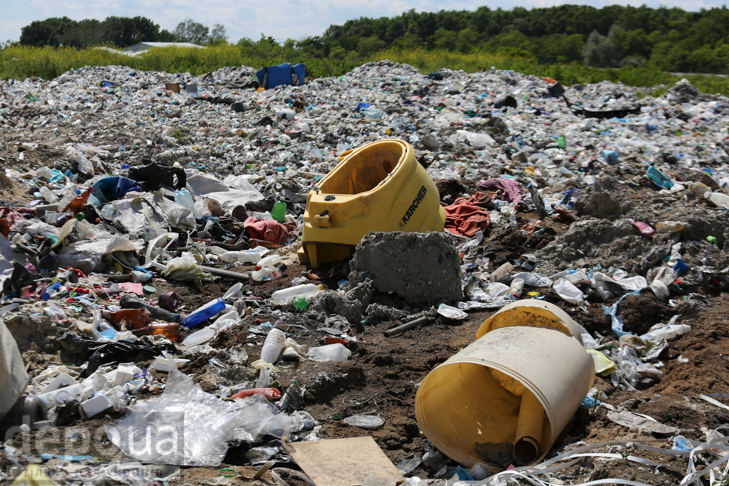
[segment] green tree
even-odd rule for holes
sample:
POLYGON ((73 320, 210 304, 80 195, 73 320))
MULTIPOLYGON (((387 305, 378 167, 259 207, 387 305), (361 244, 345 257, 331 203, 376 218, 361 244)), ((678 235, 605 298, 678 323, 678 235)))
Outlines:
POLYGON ((458 37, 456 32, 451 31, 444 28, 440 28, 435 31, 433 38, 433 46, 438 49, 451 50, 455 50, 458 37))
POLYGON ((616 66, 617 54, 615 47, 607 37, 602 35, 595 29, 589 36, 582 50, 584 61, 588 65, 601 68, 612 67, 616 66))
POLYGON ((367 56, 373 53, 384 49, 386 45, 385 42, 375 35, 360 39, 357 45, 357 50, 361 56, 367 56))
POLYGON ((77 22, 65 17, 58 18, 54 17, 40 21, 33 21, 28 25, 21 28, 20 45, 48 46, 58 46, 61 42, 61 37, 69 30, 76 26, 77 22))
POLYGON ((204 44, 207 42, 209 35, 209 28, 200 23, 196 22, 190 18, 188 18, 178 24, 174 31, 175 35, 180 41, 193 43, 200 45, 204 44))
POLYGON ((138 16, 134 18, 110 16, 103 21, 103 29, 105 33, 105 41, 119 47, 126 47, 140 42, 149 41, 156 41, 159 33, 159 26, 149 19, 144 17, 138 16))
POLYGON ((477 33, 473 30, 469 28, 461 30, 458 34, 456 42, 456 49, 460 52, 467 53, 472 51, 477 48, 477 45, 479 41, 479 37, 477 33))
POLYGON ((226 44, 228 37, 226 29, 224 25, 219 23, 214 23, 208 41, 209 43, 214 45, 221 44, 226 44))

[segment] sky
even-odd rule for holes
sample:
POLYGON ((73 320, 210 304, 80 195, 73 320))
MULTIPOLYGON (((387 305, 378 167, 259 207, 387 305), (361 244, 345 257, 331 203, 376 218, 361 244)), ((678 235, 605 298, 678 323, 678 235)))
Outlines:
POLYGON ((21 28, 36 20, 66 16, 74 20, 91 19, 102 20, 109 16, 135 17, 142 16, 149 18, 163 28, 171 31, 183 20, 190 18, 209 27, 216 23, 221 23, 226 27, 229 42, 237 42, 242 36, 256 40, 263 34, 273 37, 280 41, 290 38, 295 39, 322 34, 330 24, 342 24, 347 20, 362 17, 392 17, 411 9, 418 11, 461 10, 473 10, 484 5, 493 8, 511 9, 515 4, 526 8, 537 7, 547 7, 566 3, 577 4, 588 4, 597 7, 618 3, 638 6, 644 3, 650 7, 656 8, 662 5, 695 11, 703 8, 720 7, 728 0, 631 0, 615 2, 596 0, 564 2, 559 0, 522 0, 517 3, 506 0, 490 0, 486 1, 468 0, 441 1, 429 0, 275 0, 253 1, 231 0, 29 0, 24 1, 0 0, 0 41, 19 40, 21 28))

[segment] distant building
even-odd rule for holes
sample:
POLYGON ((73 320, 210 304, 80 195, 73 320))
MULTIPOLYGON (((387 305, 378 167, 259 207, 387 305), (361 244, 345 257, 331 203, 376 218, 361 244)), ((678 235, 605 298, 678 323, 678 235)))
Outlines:
POLYGON ((132 52, 143 51, 151 48, 170 47, 198 48, 204 48, 206 47, 194 44, 185 42, 142 42, 129 46, 123 49, 125 51, 134 51, 132 52))

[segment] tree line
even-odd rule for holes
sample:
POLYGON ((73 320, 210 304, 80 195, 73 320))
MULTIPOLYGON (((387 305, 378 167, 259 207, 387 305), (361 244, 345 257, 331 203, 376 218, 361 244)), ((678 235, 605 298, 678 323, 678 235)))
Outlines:
MULTIPOLYGON (((729 72, 729 10, 725 7, 688 12, 678 8, 656 8, 613 5, 600 8, 583 5, 562 5, 553 7, 528 9, 519 7, 508 10, 481 7, 473 11, 406 12, 396 17, 361 18, 330 26, 322 35, 281 42, 262 34, 259 40, 244 38, 236 42, 241 48, 251 50, 263 56, 269 55, 326 59, 362 59, 386 48, 444 50, 464 53, 482 51, 511 54, 539 64, 578 63, 601 68, 642 66, 665 71, 720 73, 729 72)), ((87 20, 77 22, 64 17, 37 21, 23 28, 20 43, 27 45, 68 45, 80 47, 104 43, 123 47, 142 41, 186 41, 201 44, 228 42, 225 27, 217 23, 211 29, 189 18, 170 33, 145 17, 124 18, 110 17, 103 21, 87 20)))
POLYGON ((224 24, 213 24, 212 29, 189 18, 179 23, 172 32, 164 29, 146 17, 121 17, 111 16, 102 21, 91 19, 77 21, 64 17, 56 17, 32 22, 21 29, 20 45, 39 46, 67 46, 81 48, 97 45, 110 45, 121 48, 127 47, 142 42, 188 42, 201 45, 222 43, 227 42, 227 33, 224 24))

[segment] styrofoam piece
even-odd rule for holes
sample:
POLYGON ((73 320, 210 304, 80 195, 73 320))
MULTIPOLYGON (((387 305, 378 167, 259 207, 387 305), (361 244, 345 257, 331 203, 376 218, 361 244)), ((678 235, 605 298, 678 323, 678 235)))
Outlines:
MULTIPOLYGON (((157 371, 163 372, 167 372, 171 371, 170 360, 161 356, 155 358, 154 366, 157 371)), ((174 362, 177 367, 178 368, 190 362, 190 359, 174 359, 174 362)))
POLYGON ((51 392, 60 388, 69 386, 74 385, 78 383, 75 379, 66 373, 59 373, 53 381, 40 392, 42 394, 51 392))
POLYGON ((78 383, 73 385, 55 390, 47 393, 41 394, 39 396, 44 402, 49 409, 75 399, 77 400, 81 400, 86 397, 83 385, 78 383))
POLYGON ((107 397, 103 394, 99 394, 92 398, 81 403, 81 407, 84 411, 87 417, 92 417, 112 407, 112 404, 107 397))

